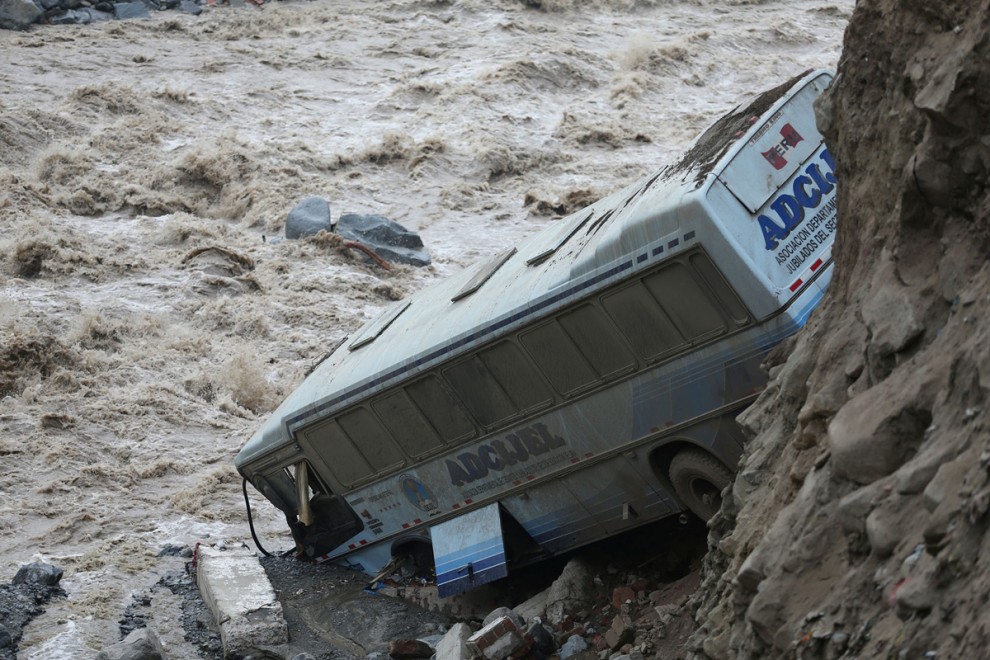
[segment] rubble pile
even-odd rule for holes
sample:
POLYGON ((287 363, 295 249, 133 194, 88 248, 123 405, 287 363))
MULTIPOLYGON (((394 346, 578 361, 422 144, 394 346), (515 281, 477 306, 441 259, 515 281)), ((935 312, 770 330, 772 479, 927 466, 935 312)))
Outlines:
POLYGON ((690 644, 700 658, 985 657, 989 638, 983 605, 990 590, 988 516, 990 509, 990 441, 987 396, 990 385, 990 262, 990 147, 986 141, 990 94, 984 81, 990 72, 990 5, 953 0, 939 5, 879 0, 858 3, 848 28, 837 80, 818 108, 820 124, 838 165, 840 227, 835 247, 836 273, 829 294, 804 331, 770 357, 771 384, 741 419, 751 438, 735 482, 713 522, 696 617, 701 625, 690 644))
POLYGON ((656 577, 616 568, 595 572, 594 563, 576 557, 568 562, 561 574, 549 587, 514 607, 496 607, 480 621, 465 620, 451 626, 441 638, 427 648, 415 644, 416 640, 395 640, 389 645, 388 657, 430 657, 435 652, 437 660, 451 660, 521 658, 573 658, 577 660, 632 660, 663 655, 682 644, 683 638, 693 627, 687 607, 689 595, 697 586, 697 571, 668 584, 658 582, 656 577))

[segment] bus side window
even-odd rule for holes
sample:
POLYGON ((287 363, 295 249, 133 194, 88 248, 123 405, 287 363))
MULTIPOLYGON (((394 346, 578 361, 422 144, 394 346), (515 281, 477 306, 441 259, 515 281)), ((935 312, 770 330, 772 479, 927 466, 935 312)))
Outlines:
POLYGON ((371 404, 375 412, 404 452, 412 458, 419 458, 443 446, 443 441, 423 414, 401 389, 379 399, 371 404))
POLYGON ((554 319, 546 324, 520 334, 519 340, 527 352, 553 386, 562 394, 568 394, 596 380, 595 372, 554 319))
POLYGON ((515 346, 508 342, 501 342, 470 358, 443 370, 444 375, 471 414, 484 426, 490 426, 526 411, 550 403, 550 395, 537 375, 519 353, 515 346))
POLYGON ((525 412, 549 405, 553 399, 552 395, 538 373, 527 360, 516 345, 504 340, 480 352, 479 356, 489 371, 506 392, 518 411, 525 412))
POLYGON ((684 347, 687 343, 642 282, 637 282, 601 297, 604 308, 635 351, 644 358, 655 359, 684 347))
POLYGON ((600 309, 587 303, 557 317, 560 324, 601 378, 606 379, 615 374, 626 371, 635 365, 635 360, 620 340, 600 309))
POLYGON ((738 326, 746 325, 750 320, 750 314, 737 295, 727 283, 712 263, 707 255, 699 252, 690 256, 690 264, 694 269, 704 280, 712 290, 731 320, 738 326))
POLYGON ((436 376, 430 375, 406 386, 405 391, 444 441, 448 443, 454 443, 472 437, 475 433, 475 427, 459 403, 450 395, 436 376))
POLYGON ((335 479, 343 485, 348 487, 370 476, 374 471, 369 463, 353 444, 348 436, 335 420, 328 420, 304 432, 308 442, 314 446, 319 454, 333 457, 333 461, 327 461, 327 466, 331 471, 335 479))
POLYGON ((688 341, 693 342, 722 333, 725 329, 725 322, 710 298, 694 278, 687 266, 681 263, 674 263, 646 277, 642 280, 650 292, 688 341))
POLYGON ((374 472, 381 472, 387 469, 397 467, 403 463, 403 458, 390 435, 369 410, 363 407, 358 407, 337 416, 337 421, 341 428, 349 437, 358 450, 367 460, 374 472))

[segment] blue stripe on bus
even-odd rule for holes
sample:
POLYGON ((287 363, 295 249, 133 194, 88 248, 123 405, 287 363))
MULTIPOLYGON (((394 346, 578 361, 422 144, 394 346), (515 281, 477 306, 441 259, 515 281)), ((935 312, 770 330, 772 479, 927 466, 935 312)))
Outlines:
POLYGON ((443 570, 438 566, 436 572, 438 584, 446 582, 452 582, 458 579, 467 578, 469 574, 476 575, 486 570, 496 568, 507 563, 506 557, 504 551, 493 555, 482 557, 461 563, 449 569, 443 570), (466 568, 471 565, 471 572, 466 568))
POLYGON ((472 572, 460 574, 437 576, 437 584, 438 594, 442 599, 459 594, 481 585, 506 576, 508 572, 507 566, 504 560, 500 563, 490 567, 473 568, 472 572))
POLYGON ((461 567, 470 562, 477 561, 482 558, 504 553, 502 537, 498 535, 455 551, 446 555, 435 557, 435 565, 438 573, 449 570, 453 567, 461 567))

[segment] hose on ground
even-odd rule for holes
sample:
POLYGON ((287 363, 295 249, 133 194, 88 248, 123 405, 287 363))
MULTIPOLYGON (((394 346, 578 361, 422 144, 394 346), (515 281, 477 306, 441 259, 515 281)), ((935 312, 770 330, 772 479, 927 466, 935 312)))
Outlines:
POLYGON ((267 557, 272 557, 273 555, 263 548, 257 536, 254 527, 250 504, 247 491, 247 479, 243 478, 242 483, 242 487, 247 514, 248 522, 252 537, 259 551, 267 557))

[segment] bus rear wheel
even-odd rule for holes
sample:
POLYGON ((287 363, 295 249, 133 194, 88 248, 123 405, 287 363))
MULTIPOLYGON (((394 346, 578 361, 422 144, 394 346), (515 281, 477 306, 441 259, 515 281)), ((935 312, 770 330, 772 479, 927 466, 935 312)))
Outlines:
POLYGON ((677 454, 670 463, 669 477, 678 496, 693 513, 703 520, 708 521, 721 508, 721 491, 731 483, 733 476, 730 470, 714 457, 702 450, 688 449, 677 454))

